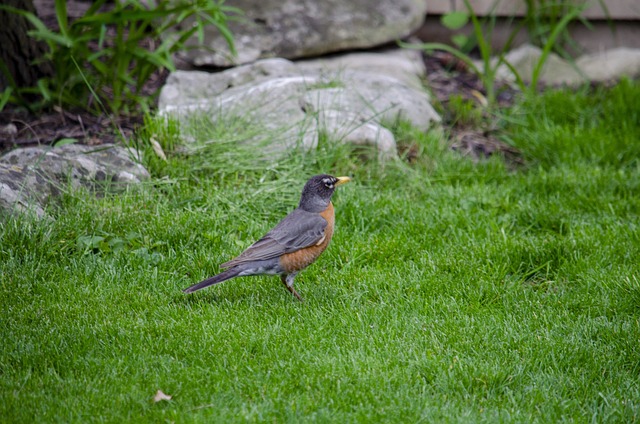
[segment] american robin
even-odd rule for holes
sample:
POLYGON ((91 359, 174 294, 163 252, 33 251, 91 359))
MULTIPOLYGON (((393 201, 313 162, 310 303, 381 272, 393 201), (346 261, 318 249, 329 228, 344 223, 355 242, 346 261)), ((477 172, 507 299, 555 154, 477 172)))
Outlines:
POLYGON ((336 187, 350 181, 350 177, 338 177, 324 174, 312 177, 304 186, 298 207, 277 224, 273 229, 235 258, 219 266, 227 270, 183 290, 186 293, 191 293, 206 287, 237 277, 255 275, 279 275, 286 288, 299 300, 303 300, 294 288, 294 279, 299 272, 314 262, 328 246, 334 231, 334 209, 331 199, 336 187))

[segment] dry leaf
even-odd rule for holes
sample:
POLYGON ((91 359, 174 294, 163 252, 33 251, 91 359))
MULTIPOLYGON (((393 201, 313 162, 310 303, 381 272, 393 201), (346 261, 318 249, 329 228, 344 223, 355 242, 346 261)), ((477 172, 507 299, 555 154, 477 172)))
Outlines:
POLYGON ((160 390, 158 390, 153 398, 154 402, 159 402, 165 400, 163 401, 168 401, 172 399, 172 396, 168 395, 164 393, 160 390))
POLYGON ((471 90, 471 94, 476 98, 483 107, 488 107, 488 101, 484 95, 478 91, 476 90, 471 90))
POLYGON ((150 137, 150 142, 154 151, 158 157, 159 157, 166 162, 167 160, 166 156, 161 146, 157 140, 154 137, 150 137))

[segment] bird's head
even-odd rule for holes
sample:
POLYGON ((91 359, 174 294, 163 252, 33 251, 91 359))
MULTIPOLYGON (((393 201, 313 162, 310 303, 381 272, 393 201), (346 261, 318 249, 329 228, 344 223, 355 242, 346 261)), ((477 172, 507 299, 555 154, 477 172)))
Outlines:
POLYGON ((323 212, 328 206, 336 187, 352 180, 348 177, 336 177, 325 174, 321 175, 317 175, 308 180, 303 189, 300 201, 299 208, 311 212, 323 212))

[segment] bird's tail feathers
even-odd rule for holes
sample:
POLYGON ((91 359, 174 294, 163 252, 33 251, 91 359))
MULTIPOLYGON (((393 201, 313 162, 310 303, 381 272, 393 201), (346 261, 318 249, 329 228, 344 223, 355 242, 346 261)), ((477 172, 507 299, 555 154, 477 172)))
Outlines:
POLYGON ((191 293, 207 287, 211 285, 217 284, 225 281, 232 278, 236 277, 243 270, 236 268, 232 268, 223 272, 212 277, 206 279, 183 290, 184 293, 191 293))

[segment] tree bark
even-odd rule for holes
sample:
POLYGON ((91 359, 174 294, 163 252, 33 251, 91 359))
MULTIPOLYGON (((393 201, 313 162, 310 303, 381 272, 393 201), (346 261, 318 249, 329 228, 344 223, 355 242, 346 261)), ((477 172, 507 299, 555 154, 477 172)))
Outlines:
MULTIPOLYGON (((0 10, 0 62, 0 91, 13 83, 18 87, 28 87, 35 86, 39 78, 51 75, 52 70, 51 63, 36 61, 43 56, 47 48, 46 44, 36 41, 27 35, 27 31, 31 30, 32 26, 27 19, 19 15, 6 11, 0 10)), ((32 0, 2 0, 3 4, 12 7, 29 11, 35 14, 36 11, 32 0)))

